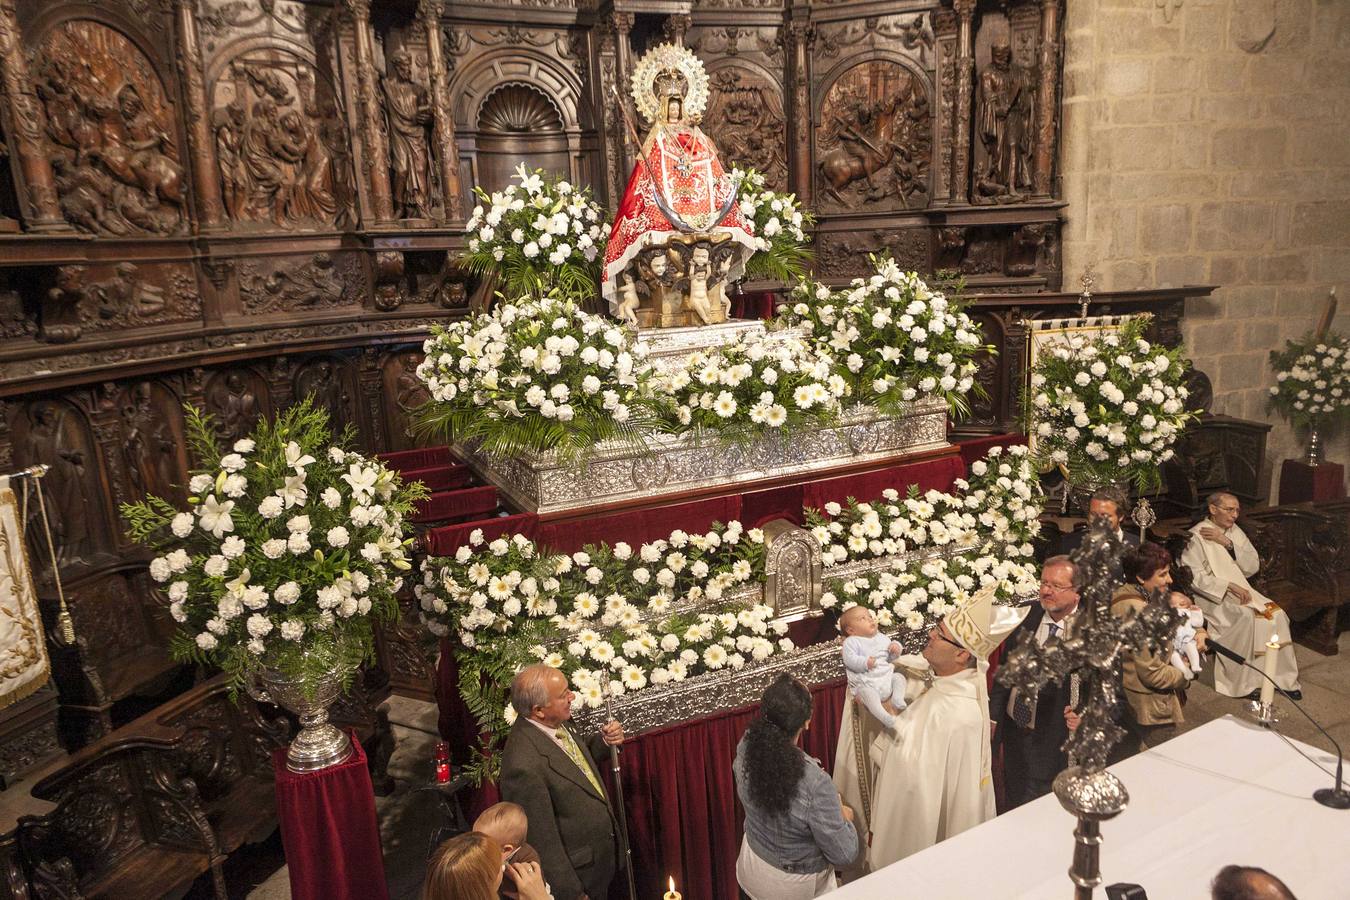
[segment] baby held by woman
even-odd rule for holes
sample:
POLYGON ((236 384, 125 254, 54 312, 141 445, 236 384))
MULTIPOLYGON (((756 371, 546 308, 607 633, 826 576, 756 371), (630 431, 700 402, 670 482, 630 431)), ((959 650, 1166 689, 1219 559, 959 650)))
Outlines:
POLYGON ((839 620, 839 628, 844 636, 842 655, 851 694, 868 709, 870 713, 888 729, 894 729, 896 716, 906 705, 905 699, 906 678, 892 665, 901 652, 901 646, 879 630, 878 620, 871 610, 861 606, 853 606, 843 612, 839 620))

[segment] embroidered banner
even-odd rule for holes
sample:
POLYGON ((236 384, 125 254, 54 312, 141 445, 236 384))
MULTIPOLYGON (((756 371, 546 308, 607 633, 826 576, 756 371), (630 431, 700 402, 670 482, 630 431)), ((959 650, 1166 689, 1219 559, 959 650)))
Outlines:
POLYGON ((45 644, 39 606, 24 540, 24 525, 18 500, 8 477, 0 476, 0 709, 33 693, 48 681, 50 666, 45 644))

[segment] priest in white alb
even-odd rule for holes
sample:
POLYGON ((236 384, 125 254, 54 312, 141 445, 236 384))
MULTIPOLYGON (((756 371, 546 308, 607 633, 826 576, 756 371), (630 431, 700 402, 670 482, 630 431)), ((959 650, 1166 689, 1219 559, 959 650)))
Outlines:
POLYGON ((987 681, 988 657, 1026 614, 1026 609, 994 605, 992 586, 982 590, 932 628, 920 661, 902 657, 898 663, 927 669, 932 684, 898 716, 894 736, 884 732, 872 745, 871 758, 877 769, 872 807, 872 838, 868 863, 874 871, 995 817, 995 804, 992 777, 987 681))
MULTIPOLYGON (((1191 529, 1191 536, 1180 562, 1190 569, 1197 603, 1206 615, 1209 639, 1242 655, 1260 669, 1267 641, 1274 633, 1280 642, 1275 679, 1276 685, 1300 698, 1297 665, 1293 651, 1290 621, 1286 613, 1252 586, 1247 579, 1258 572, 1261 563, 1254 547, 1236 522, 1241 510, 1237 497, 1221 491, 1208 497, 1208 517, 1191 529)), ((1260 671, 1219 656, 1215 668, 1215 688, 1218 693, 1239 698, 1258 693, 1263 680, 1260 671)))

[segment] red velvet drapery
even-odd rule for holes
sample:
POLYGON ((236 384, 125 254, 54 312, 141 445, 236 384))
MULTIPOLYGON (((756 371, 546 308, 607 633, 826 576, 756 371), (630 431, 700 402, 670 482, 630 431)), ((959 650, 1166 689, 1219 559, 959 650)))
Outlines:
POLYGON ((353 733, 353 753, 347 762, 316 772, 298 775, 285 768, 286 749, 274 750, 273 761, 278 818, 286 857, 293 900, 388 900, 386 880, 372 785, 364 751, 353 733))

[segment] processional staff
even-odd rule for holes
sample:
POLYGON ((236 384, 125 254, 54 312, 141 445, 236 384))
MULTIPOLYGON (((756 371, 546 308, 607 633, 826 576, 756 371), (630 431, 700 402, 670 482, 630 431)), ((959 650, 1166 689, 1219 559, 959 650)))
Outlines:
POLYGON ((23 484, 23 497, 20 513, 21 518, 26 522, 28 517, 28 499, 30 486, 36 496, 40 517, 47 546, 53 580, 56 587, 58 598, 58 613, 57 620, 59 636, 66 645, 73 645, 76 639, 73 620, 68 608, 60 575, 55 547, 51 532, 41 481, 50 471, 50 465, 38 464, 10 474, 8 478, 23 484))
MULTIPOLYGON (((625 853, 629 900, 637 900, 637 896, 631 846, 626 818, 626 810, 623 793, 619 746, 609 743, 614 791, 614 796, 625 853)), ((602 677, 602 689, 606 710, 610 721, 617 721, 613 708, 608 679, 602 677)))

